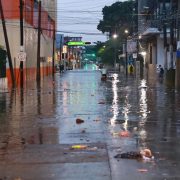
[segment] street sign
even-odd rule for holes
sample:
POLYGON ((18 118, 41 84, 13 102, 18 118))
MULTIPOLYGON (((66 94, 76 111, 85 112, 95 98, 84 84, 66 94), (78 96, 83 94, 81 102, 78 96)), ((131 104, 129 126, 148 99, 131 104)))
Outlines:
POLYGON ((19 61, 23 61, 24 63, 26 60, 26 53, 24 52, 19 52, 17 56, 17 58, 19 61))
POLYGON ((91 42, 87 42, 79 41, 75 42, 77 41, 71 41, 66 44, 69 46, 83 46, 91 44, 91 42))
POLYGON ((176 52, 176 57, 179 58, 180 58, 180 51, 178 49, 176 52))

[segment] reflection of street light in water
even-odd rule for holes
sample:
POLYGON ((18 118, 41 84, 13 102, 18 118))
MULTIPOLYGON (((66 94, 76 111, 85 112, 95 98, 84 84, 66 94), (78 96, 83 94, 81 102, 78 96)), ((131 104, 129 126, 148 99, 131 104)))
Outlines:
MULTIPOLYGON (((115 40, 115 45, 114 56, 114 68, 116 72, 116 50, 117 52, 116 47, 117 49, 116 45, 116 42, 115 40)), ((113 36, 113 40, 114 38, 116 40, 118 37, 118 35, 117 34, 113 34, 112 38, 113 36)))
POLYGON ((118 75, 117 74, 113 74, 112 89, 113 93, 113 97, 112 108, 113 116, 110 120, 111 125, 114 126, 118 116, 119 112, 118 97, 118 88, 117 83, 119 82, 118 77, 118 75))
POLYGON ((141 86, 140 95, 140 113, 142 113, 142 116, 143 120, 146 120, 147 114, 147 95, 146 90, 147 92, 146 86, 147 88, 146 83, 146 81, 144 80, 141 81, 141 85, 140 88, 141 86))
POLYGON ((142 80, 141 82, 140 89, 141 87, 140 92, 140 102, 139 106, 140 106, 141 119, 139 123, 139 127, 142 127, 140 128, 141 130, 139 132, 140 139, 143 140, 144 144, 147 137, 147 133, 144 127, 147 120, 147 116, 149 112, 148 113, 147 100, 147 91, 146 80, 142 80))
POLYGON ((124 114, 124 118, 125 122, 124 121, 123 125, 124 130, 127 130, 128 127, 129 115, 131 105, 128 103, 128 95, 126 95, 125 103, 125 107, 124 105, 122 113, 124 114))
POLYGON ((147 52, 143 51, 139 53, 143 56, 144 71, 144 76, 146 73, 145 72, 146 68, 145 70, 146 58, 147 52))

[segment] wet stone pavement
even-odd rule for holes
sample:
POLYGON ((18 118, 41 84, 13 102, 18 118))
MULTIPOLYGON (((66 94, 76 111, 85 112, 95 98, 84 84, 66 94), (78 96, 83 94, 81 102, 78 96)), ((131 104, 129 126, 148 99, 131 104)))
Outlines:
POLYGON ((137 80, 132 77, 126 78, 122 75, 110 73, 107 82, 101 81, 101 75, 99 71, 82 71, 70 71, 61 75, 57 72, 54 84, 51 77, 44 79, 40 88, 36 88, 36 84, 27 84, 23 90, 0 92, 0 180, 98 180, 180 180, 180 175, 180 94, 172 88, 168 88, 161 82, 152 82, 144 80, 137 80), (130 151, 138 151, 144 148, 150 148, 154 156, 154 160, 148 161, 140 161, 136 160, 115 158, 114 156, 120 153, 130 151), (120 136, 120 132, 129 132, 128 136, 120 136))

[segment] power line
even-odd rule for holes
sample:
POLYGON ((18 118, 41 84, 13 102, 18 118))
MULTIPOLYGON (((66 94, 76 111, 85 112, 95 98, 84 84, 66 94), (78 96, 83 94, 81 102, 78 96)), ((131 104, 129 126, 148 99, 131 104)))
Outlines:
MULTIPOLYGON (((91 35, 95 35, 106 36, 106 35, 101 33, 87 32, 82 32, 68 31, 56 30, 56 33, 60 32, 61 33, 67 33, 76 34, 91 35)), ((7 25, 9 25, 13 27, 20 27, 18 25, 11 23, 7 23, 7 25)), ((28 26, 25 25, 24 27, 26 28, 33 29, 37 30, 37 28, 28 26)), ((43 30, 48 31, 55 31, 52 29, 41 28, 42 32, 43 30)))

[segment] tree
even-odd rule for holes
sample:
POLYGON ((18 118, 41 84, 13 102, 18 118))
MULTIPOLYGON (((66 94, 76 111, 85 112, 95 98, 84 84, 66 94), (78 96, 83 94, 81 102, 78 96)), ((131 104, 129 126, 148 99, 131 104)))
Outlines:
POLYGON ((130 1, 120 2, 113 3, 111 6, 105 6, 102 11, 103 15, 103 20, 100 20, 99 25, 98 23, 97 29, 104 33, 107 32, 110 34, 110 38, 113 33, 117 33, 121 35, 124 30, 127 29, 128 29, 131 34, 134 31, 135 25, 137 21, 137 16, 134 16, 136 12, 137 8, 136 7, 137 3, 131 0, 130 1))
MULTIPOLYGON (((130 0, 128 1, 122 2, 118 2, 114 3, 110 6, 105 6, 102 11, 103 15, 103 20, 100 20, 99 25, 98 23, 97 29, 104 33, 108 31, 110 39, 102 46, 98 45, 97 44, 97 48, 99 48, 99 51, 98 56, 102 58, 103 63, 113 64, 114 55, 115 48, 117 52, 120 50, 122 53, 122 45, 126 40, 126 38, 127 34, 124 33, 125 29, 128 29, 129 33, 128 35, 131 35, 135 32, 137 32, 137 27, 138 23, 137 22, 138 18, 137 13, 137 1, 134 1, 130 0), (112 35, 115 33, 118 34, 118 38, 116 40, 112 39, 112 35), (104 45, 104 49, 102 48, 104 45)), ((117 54, 118 57, 118 53, 117 54)))

